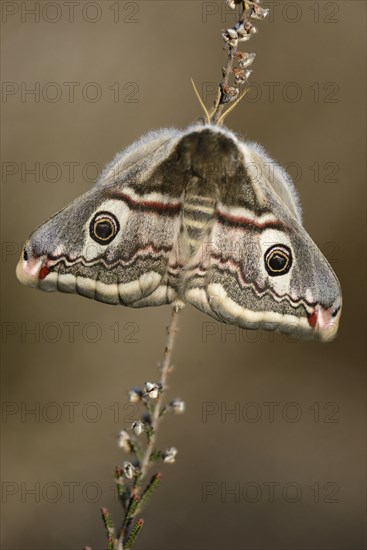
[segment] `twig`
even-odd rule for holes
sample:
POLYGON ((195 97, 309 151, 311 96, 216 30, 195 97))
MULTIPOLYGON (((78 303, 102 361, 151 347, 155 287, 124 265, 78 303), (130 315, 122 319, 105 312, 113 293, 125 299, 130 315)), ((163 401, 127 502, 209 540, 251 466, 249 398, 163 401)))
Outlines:
POLYGON ((155 384, 146 381, 145 391, 135 388, 129 392, 130 401, 136 402, 140 401, 146 408, 147 413, 142 416, 142 420, 133 422, 132 427, 133 434, 129 434, 126 430, 122 430, 119 435, 119 446, 125 451, 136 455, 136 463, 124 462, 123 467, 116 467, 116 478, 118 494, 124 513, 120 529, 116 532, 110 513, 105 507, 101 510, 107 537, 107 550, 127 550, 132 547, 143 526, 143 520, 137 517, 160 482, 161 478, 161 473, 155 473, 147 483, 147 477, 153 462, 159 459, 169 463, 174 462, 177 450, 173 447, 164 451, 156 450, 155 446, 157 442, 158 429, 163 416, 169 411, 180 413, 184 412, 184 403, 177 398, 163 407, 162 402, 167 390, 167 378, 172 368, 171 361, 177 330, 179 312, 184 303, 178 302, 173 305, 172 313, 169 325, 167 329, 167 340, 160 368, 159 382, 155 384), (144 430, 147 435, 147 442, 143 451, 137 438, 144 430))
POLYGON ((167 381, 168 375, 171 369, 171 361, 177 329, 178 318, 180 309, 184 306, 175 304, 172 309, 171 319, 167 331, 167 340, 162 360, 160 366, 160 378, 158 384, 145 383, 145 395, 143 395, 143 401, 149 412, 149 426, 146 428, 147 432, 147 444, 135 474, 135 478, 125 510, 125 515, 121 529, 115 546, 116 550, 126 550, 132 546, 136 538, 135 533, 138 534, 142 526, 142 521, 140 518, 134 525, 134 520, 160 481, 160 474, 156 474, 151 480, 147 487, 143 488, 148 473, 153 461, 158 458, 173 462, 177 451, 173 448, 164 452, 155 450, 155 446, 157 439, 158 429, 160 421, 166 409, 162 408, 162 401, 167 389, 167 381), (167 460, 170 452, 174 456, 167 460))
POLYGON ((232 27, 227 29, 222 33, 222 37, 228 48, 228 54, 226 67, 222 69, 222 80, 219 85, 219 89, 217 98, 210 116, 210 122, 216 124, 221 125, 226 115, 233 111, 234 105, 229 108, 225 111, 226 105, 234 100, 236 105, 246 94, 245 86, 252 71, 248 69, 255 58, 255 54, 240 52, 238 46, 239 42, 246 42, 257 32, 257 28, 251 23, 251 19, 264 19, 268 14, 269 10, 265 9, 260 6, 260 0, 226 0, 226 3, 234 10, 238 5, 241 11, 237 23, 232 27), (230 84, 231 75, 234 75, 234 86, 230 84), (233 67, 237 61, 239 67, 233 67))
POLYGON ((151 417, 151 430, 152 430, 140 467, 142 482, 148 471, 150 464, 150 458, 154 449, 157 437, 157 430, 161 415, 161 404, 163 395, 167 388, 167 379, 171 366, 171 359, 173 351, 176 334, 178 330, 177 328, 179 312, 181 308, 181 306, 174 305, 172 309, 172 313, 170 323, 167 328, 167 341, 162 361, 160 368, 161 372, 159 383, 161 390, 156 400, 151 417))

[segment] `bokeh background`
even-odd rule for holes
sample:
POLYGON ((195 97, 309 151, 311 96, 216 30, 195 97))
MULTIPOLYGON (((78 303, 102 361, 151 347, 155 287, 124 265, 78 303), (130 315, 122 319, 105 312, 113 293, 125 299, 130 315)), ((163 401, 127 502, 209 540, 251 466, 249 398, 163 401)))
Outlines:
MULTIPOLYGON (((235 21, 222 2, 182 1, 74 2, 2 2, 2 289, 2 548, 9 550, 77 550, 88 544, 98 550, 106 546, 99 508, 107 505, 117 520, 120 510, 113 497, 113 468, 126 458, 116 444, 115 434, 139 415, 126 404, 129 388, 157 378, 156 366, 163 348, 169 308, 134 310, 104 305, 75 296, 42 293, 19 285, 14 271, 22 243, 37 225, 92 186, 100 170, 119 151, 148 130, 166 126, 185 127, 201 114, 189 80, 192 76, 210 105, 225 57, 220 32, 235 21)), ((145 514, 146 523, 136 547, 146 550, 295 550, 359 550, 365 547, 364 470, 365 456, 365 223, 365 3, 360 1, 318 2, 270 2, 271 19, 258 25, 259 33, 248 44, 248 51, 256 51, 251 93, 228 120, 228 127, 259 143, 294 176, 303 205, 305 226, 334 267, 343 287, 344 307, 339 337, 333 344, 294 342, 282 335, 229 329, 188 306, 183 313, 174 359, 176 369, 170 381, 170 396, 186 400, 186 414, 167 418, 160 432, 161 447, 177 446, 179 453, 176 465, 162 467, 164 479, 145 514)))

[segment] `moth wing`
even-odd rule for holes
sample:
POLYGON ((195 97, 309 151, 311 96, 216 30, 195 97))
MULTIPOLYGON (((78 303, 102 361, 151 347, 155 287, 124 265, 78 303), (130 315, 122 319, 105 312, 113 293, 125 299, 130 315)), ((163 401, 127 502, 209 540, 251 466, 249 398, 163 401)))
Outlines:
POLYGON ((174 130, 164 130, 148 135, 116 157, 106 169, 95 187, 47 221, 32 234, 26 246, 27 261, 21 259, 18 276, 24 282, 45 290, 59 290, 63 292, 78 293, 86 297, 113 304, 120 304, 133 307, 154 306, 172 302, 176 298, 175 282, 177 278, 179 235, 183 188, 183 179, 171 184, 175 177, 175 162, 174 147, 181 134, 174 130), (115 237, 106 243, 95 238, 95 220, 107 218, 115 223, 115 237))
POLYGON ((313 328, 311 318, 317 307, 327 310, 328 319, 333 311, 337 312, 341 304, 340 287, 335 275, 328 263, 301 225, 301 213, 297 195, 290 179, 258 146, 239 142, 234 137, 234 146, 237 150, 237 159, 227 177, 219 183, 219 197, 210 230, 204 238, 202 245, 188 267, 186 274, 185 299, 197 308, 222 322, 237 325, 242 328, 276 330, 291 332, 296 328, 309 334, 313 328), (270 277, 265 267, 264 257, 269 249, 277 244, 292 251, 293 261, 292 269, 281 277, 270 277), (238 162, 238 151, 243 158, 238 162))

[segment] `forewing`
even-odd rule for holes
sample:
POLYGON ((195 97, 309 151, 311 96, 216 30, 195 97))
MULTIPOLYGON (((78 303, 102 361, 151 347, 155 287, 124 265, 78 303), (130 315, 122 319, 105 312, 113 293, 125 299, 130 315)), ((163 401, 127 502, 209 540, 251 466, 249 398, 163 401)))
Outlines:
POLYGON ((117 157, 105 171, 99 183, 90 191, 75 201, 44 224, 32 235, 26 247, 29 264, 42 261, 37 284, 41 289, 73 292, 108 303, 139 307, 169 303, 176 297, 175 282, 177 278, 179 236, 183 189, 183 179, 176 178, 174 146, 179 137, 179 132, 166 130, 161 133, 153 134, 142 140, 117 157), (111 241, 96 239, 95 230, 102 232, 102 237, 108 235, 109 223, 114 226, 115 233, 111 241))

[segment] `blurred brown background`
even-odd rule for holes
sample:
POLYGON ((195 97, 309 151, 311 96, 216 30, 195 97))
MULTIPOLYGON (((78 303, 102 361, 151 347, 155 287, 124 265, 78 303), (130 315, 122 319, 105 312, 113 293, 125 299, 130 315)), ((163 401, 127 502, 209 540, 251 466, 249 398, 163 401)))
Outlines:
MULTIPOLYGON (((226 57, 219 32, 235 21, 222 7, 225 2, 171 1, 105 2, 2 2, 2 278, 3 402, 2 433, 2 548, 9 550, 77 550, 87 544, 98 550, 106 547, 99 507, 106 506, 118 517, 112 489, 114 467, 126 458, 116 446, 115 434, 137 417, 135 409, 124 408, 129 388, 156 379, 156 364, 161 355, 170 308, 135 310, 104 305, 75 296, 41 293, 20 285, 14 275, 21 244, 38 224, 91 187, 99 169, 117 152, 148 130, 166 126, 186 127, 201 113, 189 81, 192 75, 211 105, 211 91, 226 57)), ((176 445, 179 451, 176 465, 164 467, 164 482, 145 513, 146 523, 136 548, 148 550, 240 550, 359 550, 365 547, 364 479, 365 447, 365 404, 364 361, 365 339, 365 66, 365 2, 274 2, 270 21, 258 23, 259 33, 248 44, 248 50, 257 52, 249 97, 227 121, 230 128, 259 143, 295 177, 303 205, 305 227, 330 260, 343 286, 344 309, 338 341, 331 344, 292 342, 284 336, 231 330, 189 307, 183 312, 174 361, 177 368, 171 379, 171 397, 179 396, 188 403, 185 415, 166 419, 161 431, 161 447, 176 445)))

